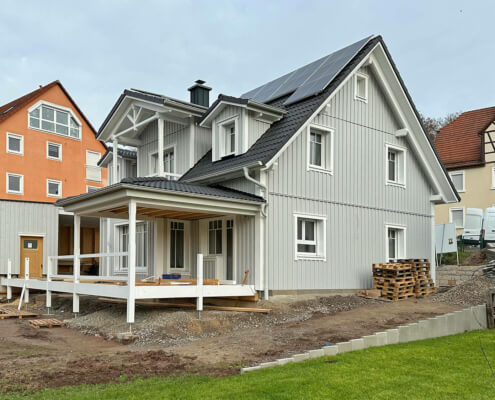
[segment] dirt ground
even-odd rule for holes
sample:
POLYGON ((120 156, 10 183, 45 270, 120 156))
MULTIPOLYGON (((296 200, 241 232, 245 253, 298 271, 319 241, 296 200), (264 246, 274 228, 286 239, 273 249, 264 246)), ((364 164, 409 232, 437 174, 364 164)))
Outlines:
MULTIPOLYGON (((81 302, 81 312, 86 308, 87 314, 68 321, 71 328, 33 329, 26 320, 0 320, 0 364, 9 368, 0 368, 0 392, 80 384, 90 384, 124 380, 130 377, 163 376, 195 373, 216 376, 238 374, 240 366, 254 364, 295 354, 320 347, 327 343, 337 343, 407 323, 460 309, 460 306, 436 301, 430 298, 391 302, 363 299, 356 296, 332 296, 300 301, 280 301, 264 302, 262 306, 274 308, 272 314, 264 314, 204 311, 199 319, 196 311, 158 310, 136 309, 136 332, 141 338, 132 345, 124 345, 110 339, 117 333, 126 330, 124 306, 98 303, 85 298, 81 302)), ((56 298, 54 302, 56 317, 71 318, 69 298, 56 298)), ((42 309, 35 302, 30 309, 42 309)))

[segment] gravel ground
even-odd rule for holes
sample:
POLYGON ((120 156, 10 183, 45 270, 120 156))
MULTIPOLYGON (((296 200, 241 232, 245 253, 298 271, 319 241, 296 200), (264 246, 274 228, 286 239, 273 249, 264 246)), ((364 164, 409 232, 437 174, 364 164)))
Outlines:
POLYGON ((446 303, 448 304, 464 306, 470 306, 474 305, 485 304, 487 300, 487 290, 495 288, 495 280, 481 276, 469 280, 448 290, 448 291, 438 294, 433 297, 433 301, 446 303))

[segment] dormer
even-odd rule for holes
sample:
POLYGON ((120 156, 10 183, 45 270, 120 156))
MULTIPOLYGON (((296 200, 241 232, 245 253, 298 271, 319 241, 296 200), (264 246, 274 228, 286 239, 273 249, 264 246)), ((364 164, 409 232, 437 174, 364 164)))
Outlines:
POLYGON ((245 153, 258 138, 275 122, 281 119, 285 113, 285 110, 247 99, 243 99, 224 95, 220 95, 203 117, 199 125, 211 129, 212 139, 212 160, 217 161, 222 159, 239 155, 245 153))

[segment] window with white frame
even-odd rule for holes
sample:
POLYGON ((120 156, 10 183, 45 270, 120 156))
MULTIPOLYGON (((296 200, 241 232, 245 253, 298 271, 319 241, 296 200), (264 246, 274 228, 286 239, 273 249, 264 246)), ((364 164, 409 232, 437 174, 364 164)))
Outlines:
POLYGON ((368 99, 368 76, 363 74, 358 73, 356 74, 355 75, 355 81, 354 79, 355 87, 355 99, 363 101, 367 101, 368 99))
POLYGON ((303 259, 307 258, 314 259, 324 259, 326 256, 326 217, 303 215, 296 214, 295 217, 295 253, 296 259, 303 259))
POLYGON ((170 230, 170 269, 184 269, 185 267, 184 261, 185 247, 185 226, 184 222, 171 221, 170 230))
POLYGON ((59 161, 62 161, 62 145, 58 143, 51 142, 47 142, 47 159, 59 161))
POLYGON ((7 193, 16 194, 23 194, 23 175, 11 173, 7 173, 6 176, 6 189, 7 193))
POLYGON ((406 149, 401 147, 387 144, 386 147, 386 183, 393 185, 405 186, 406 180, 406 149))
POLYGON ((96 191, 100 189, 100 187, 89 185, 86 186, 87 193, 95 192, 96 191))
POLYGON ((329 172, 333 172, 333 130, 327 128, 311 126, 309 129, 308 144, 308 168, 310 169, 323 170, 329 172))
POLYGON ((39 106, 29 111, 29 128, 37 129, 77 139, 80 139, 80 124, 74 116, 68 111, 45 104, 40 104, 39 106))
POLYGON ((57 180, 47 179, 46 183, 47 187, 47 196, 50 197, 55 197, 60 198, 62 195, 62 182, 57 180))
POLYGON ((386 259, 388 260, 405 258, 406 256, 405 252, 406 242, 406 228, 401 226, 386 225, 386 259))
POLYGON ((449 172, 449 175, 454 185, 454 186, 458 192, 465 192, 465 172, 464 170, 461 170, 457 171, 453 171, 449 172))
POLYGON ((7 152, 13 154, 23 155, 23 151, 24 145, 23 140, 24 136, 16 134, 7 132, 6 149, 7 152))
MULTIPOLYGON (((143 271, 147 271, 148 251, 148 232, 146 223, 136 223, 136 270, 143 271)), ((128 252, 129 228, 127 224, 117 225, 117 242, 118 252, 128 252)), ((117 257, 119 263, 117 267, 117 271, 124 272, 128 270, 128 256, 117 257)))
POLYGON ((215 220, 213 221, 209 221, 208 252, 211 255, 217 255, 222 254, 222 220, 215 220))
POLYGON ((454 207, 449 209, 449 219, 451 223, 454 223, 456 228, 463 228, 464 226, 464 208, 460 207, 454 207))
POLYGON ((236 117, 223 122, 219 124, 220 142, 220 157, 224 157, 232 155, 236 153, 238 132, 238 118, 236 117))
MULTIPOLYGON (((163 150, 163 154, 164 174, 174 174, 176 170, 175 164, 175 160, 174 147, 170 147, 163 150)), ((159 167, 158 166, 158 153, 153 153, 151 156, 151 162, 150 169, 151 175, 157 175, 159 167)))
POLYGON ((86 150, 86 180, 98 182, 101 182, 101 169, 98 165, 101 155, 99 152, 89 151, 91 150, 86 150))

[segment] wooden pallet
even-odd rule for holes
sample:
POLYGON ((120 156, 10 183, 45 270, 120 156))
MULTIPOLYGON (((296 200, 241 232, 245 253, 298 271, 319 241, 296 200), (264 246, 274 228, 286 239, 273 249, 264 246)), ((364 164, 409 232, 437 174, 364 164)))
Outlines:
POLYGON ((38 319, 36 320, 29 320, 30 325, 37 329, 44 328, 64 327, 65 325, 64 323, 56 319, 38 319))
POLYGON ((17 308, 7 307, 3 307, 1 308, 0 309, 0 320, 9 319, 16 319, 35 318, 39 317, 39 314, 34 313, 23 310, 17 310, 17 308))

